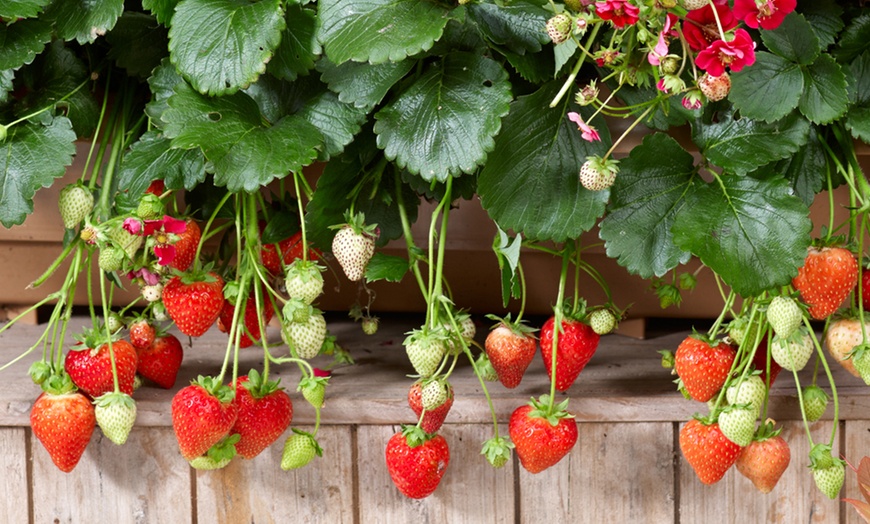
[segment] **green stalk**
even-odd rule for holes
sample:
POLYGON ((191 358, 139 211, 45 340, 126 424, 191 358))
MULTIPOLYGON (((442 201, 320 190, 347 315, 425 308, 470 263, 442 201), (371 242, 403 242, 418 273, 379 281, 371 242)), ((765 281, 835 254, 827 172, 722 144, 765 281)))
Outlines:
POLYGON ((583 54, 577 61, 568 77, 560 90, 549 105, 550 108, 554 108, 571 88, 583 64, 588 56, 591 57, 586 49, 589 48, 596 37, 601 24, 595 24, 587 40, 587 45, 584 47, 578 43, 578 46, 583 54))
MULTIPOLYGON (((300 192, 299 180, 300 176, 297 172, 293 173, 294 186, 297 197, 297 202, 302 236, 303 256, 303 262, 307 262, 308 258, 308 251, 307 234, 305 224, 305 220, 304 209, 302 203, 302 196, 300 192)), ((282 263, 283 265, 283 255, 279 255, 282 263)))
MULTIPOLYGON (((448 177, 446 184, 446 189, 444 197, 442 201, 443 208, 441 225, 439 233, 438 242, 437 260, 436 264, 437 268, 435 272, 434 293, 430 298, 436 298, 442 296, 442 284, 446 246, 447 231, 450 208, 450 202, 452 202, 452 185, 453 177, 448 177)), ((437 323, 438 317, 437 308, 432 322, 437 323)))
POLYGON ((427 287, 423 279, 419 266, 419 259, 412 253, 415 246, 406 209, 405 209, 401 183, 398 173, 395 174, 396 192, 396 200, 405 241, 409 259, 411 262, 411 269, 416 279, 421 292, 428 304, 429 296, 427 292, 427 287))
POLYGON ((119 393, 120 391, 117 367, 113 346, 112 335, 109 329, 108 321, 109 315, 109 308, 107 302, 107 298, 105 284, 105 278, 99 278, 100 282, 101 302, 103 314, 105 332, 108 338, 107 342, 113 378, 114 393, 119 393))
POLYGON ((562 329, 562 325, 564 297, 569 263, 571 258, 571 250, 567 243, 562 254, 562 263, 557 300, 554 309, 554 319, 553 338, 551 350, 552 357, 550 374, 551 378, 549 401, 547 408, 547 416, 553 415, 555 402, 555 385, 557 373, 556 369, 557 365, 557 352, 559 333, 562 329))
POLYGON ((42 275, 28 285, 26 289, 32 289, 38 287, 44 283, 47 279, 51 277, 58 268, 67 258, 74 248, 78 246, 81 239, 77 236, 74 240, 64 247, 61 253, 46 270, 42 275))
POLYGON ((517 267, 517 271, 520 281, 521 291, 520 304, 520 308, 516 318, 516 323, 519 324, 522 319, 524 312, 526 304, 526 297, 527 291, 526 282, 523 269, 521 263, 518 262, 517 267))

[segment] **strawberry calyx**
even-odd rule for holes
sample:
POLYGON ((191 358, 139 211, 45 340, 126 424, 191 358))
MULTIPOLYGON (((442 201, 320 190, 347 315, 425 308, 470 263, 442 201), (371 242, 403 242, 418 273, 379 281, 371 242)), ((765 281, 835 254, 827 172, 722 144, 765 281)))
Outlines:
POLYGON ((53 371, 52 366, 47 362, 43 360, 39 360, 32 363, 28 370, 28 374, 34 383, 38 385, 42 384, 52 375, 53 371))
POLYGON ((502 468, 510 458, 512 449, 516 446, 509 440, 500 436, 496 436, 484 442, 481 453, 494 468, 502 468))
POLYGON ((316 456, 322 457, 323 451, 322 447, 321 447, 313 434, 296 428, 290 428, 294 434, 309 438, 310 443, 314 448, 316 456))
POLYGON ((570 399, 567 398, 558 404, 553 404, 551 409, 550 394, 542 394, 539 399, 531 398, 528 403, 533 409, 527 413, 529 418, 539 418, 546 419, 549 424, 554 427, 557 426, 562 419, 573 418, 575 416, 567 411, 567 406, 570 399))
POLYGON ((103 394, 98 397, 94 398, 94 402, 95 406, 104 407, 110 407, 119 405, 125 407, 123 408, 131 409, 135 406, 135 402, 131 396, 125 393, 112 391, 103 394))
POLYGON ((402 433, 408 446, 414 448, 422 445, 436 436, 433 432, 432 434, 426 432, 420 427, 416 425, 402 425, 402 433))
POLYGON ((297 298, 291 298, 284 304, 282 311, 284 318, 292 322, 302 324, 307 323, 312 316, 322 314, 322 311, 316 308, 302 300, 297 298))
POLYGON ((503 318, 493 314, 487 314, 486 318, 496 322, 490 329, 493 330, 500 326, 504 326, 511 330, 515 335, 526 337, 527 336, 531 336, 537 338, 532 334, 537 333, 538 329, 528 325, 525 320, 512 321, 510 312, 503 318))
POLYGON ((261 399, 275 392, 283 389, 279 384, 280 380, 274 381, 265 379, 256 369, 251 369, 247 375, 247 380, 241 383, 242 387, 243 387, 250 392, 252 397, 256 399, 261 399))
POLYGON ((60 370, 53 373, 44 380, 40 385, 41 389, 46 393, 53 395, 62 395, 76 391, 77 389, 71 378, 63 369, 60 370))
POLYGON ((759 425, 753 438, 753 441, 763 442, 780 435, 782 428, 775 428, 775 421, 769 418, 765 422, 759 425))
POLYGON ((215 273, 213 271, 213 263, 209 263, 199 269, 191 268, 184 272, 174 269, 172 271, 173 276, 179 278, 182 284, 189 285, 201 282, 211 283, 221 281, 220 277, 215 273))
POLYGON ((224 437, 210 448, 205 455, 213 461, 219 463, 230 460, 236 456, 237 452, 235 446, 241 439, 241 434, 235 433, 224 437))
POLYGON ((108 335, 105 328, 84 328, 81 333, 76 333, 73 338, 79 343, 70 348, 71 351, 90 351, 95 355, 104 344, 113 343, 118 341, 122 338, 119 332, 108 335))
POLYGON ((222 383, 218 378, 201 375, 191 382, 192 385, 196 385, 201 387, 210 395, 219 400, 223 404, 231 403, 235 395, 235 391, 229 386, 222 383))
POLYGON ((811 450, 809 455, 810 461, 810 468, 814 471, 827 469, 838 464, 846 464, 843 460, 832 456, 832 447, 827 444, 815 444, 811 450))
POLYGON ((330 229, 337 229, 348 228, 352 229, 355 234, 368 236, 376 240, 379 236, 377 224, 365 224, 365 214, 361 212, 353 214, 348 210, 344 213, 345 223, 329 226, 330 229))

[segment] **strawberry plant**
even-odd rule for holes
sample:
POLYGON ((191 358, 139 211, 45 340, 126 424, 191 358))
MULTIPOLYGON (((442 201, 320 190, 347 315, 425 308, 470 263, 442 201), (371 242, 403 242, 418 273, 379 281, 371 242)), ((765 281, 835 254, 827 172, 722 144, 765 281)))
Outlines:
MULTIPOLYGON (((318 306, 328 267, 363 298, 350 312, 368 335, 379 329, 371 283, 412 280, 425 304, 421 323, 403 343, 411 369, 409 403, 417 424, 391 438, 386 457, 399 490, 412 498, 431 495, 448 466, 449 451, 438 431, 459 391, 448 381, 460 361, 469 361, 493 416, 493 437, 483 443, 483 455, 495 467, 504 466, 515 446, 522 465, 534 473, 554 465, 575 446, 577 427, 556 391, 569 392, 605 336, 627 313, 587 257, 589 231, 596 231, 607 255, 629 273, 649 280, 663 307, 677 304, 698 277, 682 269, 694 257, 722 292, 722 312, 707 333, 697 333, 673 349, 679 387, 710 410, 684 425, 680 446, 704 483, 716 482, 744 451, 743 469, 762 491, 772 489, 781 470, 759 468, 761 449, 776 448, 781 465, 786 452, 766 420, 769 388, 782 368, 792 374, 806 427, 831 405, 836 434, 839 404, 824 344, 835 361, 870 383, 870 354, 864 303, 870 190, 855 148, 870 138, 870 14, 862 2, 771 0, 460 1, 374 0, 351 7, 343 0, 176 0, 169 2, 28 0, 0 3, 0 225, 20 226, 32 211, 36 191, 59 183, 76 154, 86 157, 80 178, 57 191, 64 247, 32 287, 64 268, 63 283, 31 307, 51 311, 30 376, 44 390, 34 406, 33 431, 64 472, 74 467, 96 422, 114 442, 123 442, 135 415, 134 373, 159 387, 173 388, 185 353, 168 327, 195 339, 216 325, 228 335, 221 372, 178 389, 211 413, 206 423, 179 402, 172 413, 181 453, 195 468, 214 469, 260 452, 287 432, 293 410, 288 395, 269 379, 270 367, 292 365, 301 371, 297 390, 316 410, 311 433, 295 429, 284 441, 281 468, 300 469, 323 452, 316 440, 328 385, 308 360, 327 354, 338 364, 351 363, 318 306), (493 242, 503 306, 483 347, 478 346, 473 322, 445 277, 448 222, 459 201, 477 199, 499 232, 493 242), (520 254, 534 250, 562 261, 551 318, 538 327, 524 319, 528 290, 520 254), (541 385, 538 398, 514 411, 509 438, 501 434, 488 387, 516 388, 521 382, 541 385), (73 303, 87 303, 91 326, 82 333, 68 333, 73 303), (62 410, 68 440, 45 432, 43 412, 62 410), (262 365, 240 378, 238 353, 261 350, 262 365), (817 198, 831 209, 826 224, 813 224, 808 209, 817 198), (581 274, 604 292, 604 304, 587 304, 581 274), (539 347, 549 378, 524 376, 539 347), (118 306, 115 293, 119 286, 140 291, 135 301, 118 306), (832 192, 840 186, 849 195, 839 220, 832 192), (401 257, 380 251, 391 240, 406 248, 401 257), (406 460, 431 447, 440 461, 406 460), (796 371, 813 363, 812 380, 802 384, 796 371), (282 340, 270 340, 266 328, 274 318, 282 340), (411 231, 417 221, 427 232, 422 245, 411 231), (625 149, 626 137, 640 133, 643 141, 625 149), (680 127, 691 139, 680 142, 669 132, 680 127), (324 167, 315 181, 306 168, 317 163, 324 167), (809 320, 825 321, 820 338, 809 320), (261 422, 257 409, 275 403, 261 422), (83 344, 67 349, 68 334, 83 344)), ((815 444, 807 430, 817 485, 830 497, 839 491, 844 469, 828 443, 815 444)))

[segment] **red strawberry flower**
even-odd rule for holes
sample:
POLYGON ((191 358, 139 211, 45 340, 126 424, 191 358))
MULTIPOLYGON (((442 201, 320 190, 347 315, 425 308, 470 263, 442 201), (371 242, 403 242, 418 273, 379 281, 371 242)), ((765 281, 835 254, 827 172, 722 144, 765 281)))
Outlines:
POLYGON ((715 14, 711 5, 688 12, 683 27, 683 33, 686 41, 693 50, 698 51, 705 49, 712 43, 721 37, 716 21, 717 14, 723 31, 728 31, 737 26, 738 20, 726 4, 723 5, 717 5, 715 14))
POLYGON ((707 48, 699 53, 696 59, 696 65, 712 76, 717 77, 722 75, 728 67, 732 71, 739 71, 745 66, 751 66, 755 61, 754 42, 746 31, 742 29, 737 29, 731 41, 718 40, 714 42, 707 48))
POLYGON ((182 220, 166 215, 162 219, 156 220, 146 220, 144 227, 144 235, 151 236, 155 243, 153 250, 158 259, 158 263, 165 266, 171 264, 175 257, 176 250, 173 244, 178 238, 170 235, 178 235, 185 232, 186 226, 186 222, 182 220))
POLYGON ((586 124, 581 115, 575 112, 569 112, 568 115, 569 120, 577 124, 583 139, 590 142, 596 141, 600 141, 600 137, 599 134, 595 128, 586 124))
POLYGON ((628 25, 634 25, 638 20, 639 8, 631 4, 626 0, 603 0, 605 1, 595 3, 595 9, 596 13, 601 19, 610 21, 617 29, 621 29, 628 25))
POLYGON ((794 11, 796 4, 796 0, 763 0, 759 3, 754 0, 735 0, 733 10, 735 16, 743 21, 748 27, 755 28, 761 27, 766 30, 772 30, 777 28, 782 22, 786 15, 794 11))

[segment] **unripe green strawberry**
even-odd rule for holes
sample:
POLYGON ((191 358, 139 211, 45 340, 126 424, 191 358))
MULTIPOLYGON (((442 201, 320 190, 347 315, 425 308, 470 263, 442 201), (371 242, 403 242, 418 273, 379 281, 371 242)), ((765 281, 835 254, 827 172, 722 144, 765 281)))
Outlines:
POLYGON ((288 437, 285 442, 283 449, 280 468, 287 471, 304 467, 316 456, 321 455, 322 451, 317 443, 311 435, 294 429, 294 434, 288 437))
POLYGON ((560 13, 550 18, 546 24, 546 30, 553 43, 558 45, 566 41, 570 35, 573 27, 573 21, 570 15, 564 13, 560 13))
POLYGON ((749 345, 754 344, 758 331, 758 321, 751 323, 744 317, 738 317, 730 322, 728 326, 728 336, 734 341, 735 345, 739 346, 745 343, 749 345))
POLYGON ((850 358, 855 369, 859 374, 860 377, 864 380, 865 384, 870 385, 870 347, 864 344, 860 344, 851 351, 850 358))
POLYGON ((348 214, 345 217, 348 223, 341 225, 332 242, 332 252, 350 281, 358 281, 362 279, 369 261, 374 254, 377 224, 365 225, 365 215, 360 213, 352 216, 348 214))
POLYGON ((308 359, 313 358, 318 355, 326 337, 326 322, 321 311, 296 299, 287 302, 283 310, 285 318, 282 329, 282 337, 286 344, 294 349, 299 358, 308 359))
POLYGON ((101 271, 108 272, 116 271, 121 269, 126 256, 125 252, 120 248, 113 245, 105 245, 99 249, 98 265, 99 265, 101 271))
POLYGON ((829 398, 825 391, 816 385, 805 386, 802 391, 803 409, 807 419, 810 422, 814 422, 820 419, 826 410, 828 404, 829 398))
POLYGON ((323 278, 321 274, 324 269, 315 262, 311 261, 296 260, 288 266, 285 278, 285 289, 290 298, 294 298, 299 299, 310 305, 323 291, 323 278))
POLYGON ((425 384, 421 391, 421 403, 424 409, 428 411, 433 410, 445 403, 449 395, 448 394, 447 388, 444 383, 439 380, 432 380, 425 384))
POLYGON ((483 380, 489 382, 494 382, 498 380, 498 375, 489 358, 485 352, 482 352, 475 361, 475 367, 483 380))
POLYGON ((189 460, 189 464, 195 469, 202 470, 213 470, 220 469, 228 465, 237 454, 235 445, 240 441, 241 435, 234 433, 226 436, 215 444, 204 454, 189 460))
POLYGON ((452 356, 460 354, 463 350, 463 342, 468 347, 476 334, 476 328, 473 321, 468 313, 463 312, 456 315, 455 320, 459 328, 460 332, 456 333, 453 328, 452 323, 448 322, 441 323, 447 334, 446 347, 447 353, 452 356))
POLYGON ((514 448, 514 444, 508 440, 502 437, 493 437, 485 442, 481 452, 492 466, 496 468, 500 468, 504 466, 510 458, 512 449, 514 448))
POLYGON ((842 488, 845 476, 845 472, 844 461, 838 458, 833 457, 831 453, 831 446, 823 444, 816 444, 810 453, 811 468, 813 472, 813 478, 818 489, 830 499, 835 499, 842 488))
POLYGON ((774 336, 770 348, 771 357, 783 368, 792 371, 799 371, 804 368, 812 355, 814 350, 814 345, 812 339, 808 333, 801 329, 792 334, 792 336, 786 339, 774 336))
POLYGON ((121 329, 124 325, 123 321, 118 314, 114 312, 110 312, 106 319, 106 326, 110 333, 114 333, 121 329))
POLYGON ((608 309, 596 309, 589 315, 589 322, 594 332, 600 335, 610 334, 616 327, 617 320, 614 314, 608 309))
POLYGON ((94 203, 94 198, 92 193, 82 184, 79 182, 68 185, 61 190, 58 199, 58 205, 62 220, 66 229, 74 229, 93 211, 94 203))
POLYGON ((225 457, 217 460, 204 454, 203 456, 197 457, 189 461, 190 466, 198 470, 204 470, 204 471, 221 469, 227 466, 231 461, 231 459, 225 457))
POLYGON ((726 398, 729 404, 748 404, 758 415, 762 407, 767 394, 767 388, 759 375, 751 375, 738 384, 732 384, 726 391, 726 398))
POLYGON ((144 220, 156 220, 163 216, 165 211, 165 206, 158 196, 151 193, 147 193, 141 197, 135 214, 144 220))
POLYGON ((800 308, 794 299, 782 296, 778 296, 773 298, 767 310, 767 319, 777 336, 784 338, 788 338, 801 325, 803 317, 800 308))
POLYGON ((366 335, 373 335, 377 333, 379 321, 379 317, 364 317, 361 322, 362 330, 366 335))
POLYGON ((316 409, 321 409, 324 403, 325 390, 328 383, 329 377, 306 377, 301 380, 297 389, 297 390, 302 392, 303 397, 316 409))
POLYGON ((137 411, 135 402, 129 394, 110 392, 102 395, 94 400, 96 421, 106 437, 116 444, 121 445, 125 443, 135 422, 137 411))
POLYGON ((723 435, 737 445, 743 447, 747 446, 752 440, 755 430, 755 421, 758 415, 754 410, 732 406, 724 411, 719 415, 718 422, 723 435))
POLYGON ((409 359, 416 372, 422 377, 426 378, 434 374, 446 352, 444 336, 440 331, 432 331, 424 327, 424 328, 410 332, 409 336, 405 339, 404 344, 409 359))
POLYGON ((114 226, 109 228, 106 234, 115 246, 121 248, 126 254, 129 259, 134 259, 137 251, 144 244, 144 237, 130 232, 123 228, 123 225, 119 223, 114 226))

